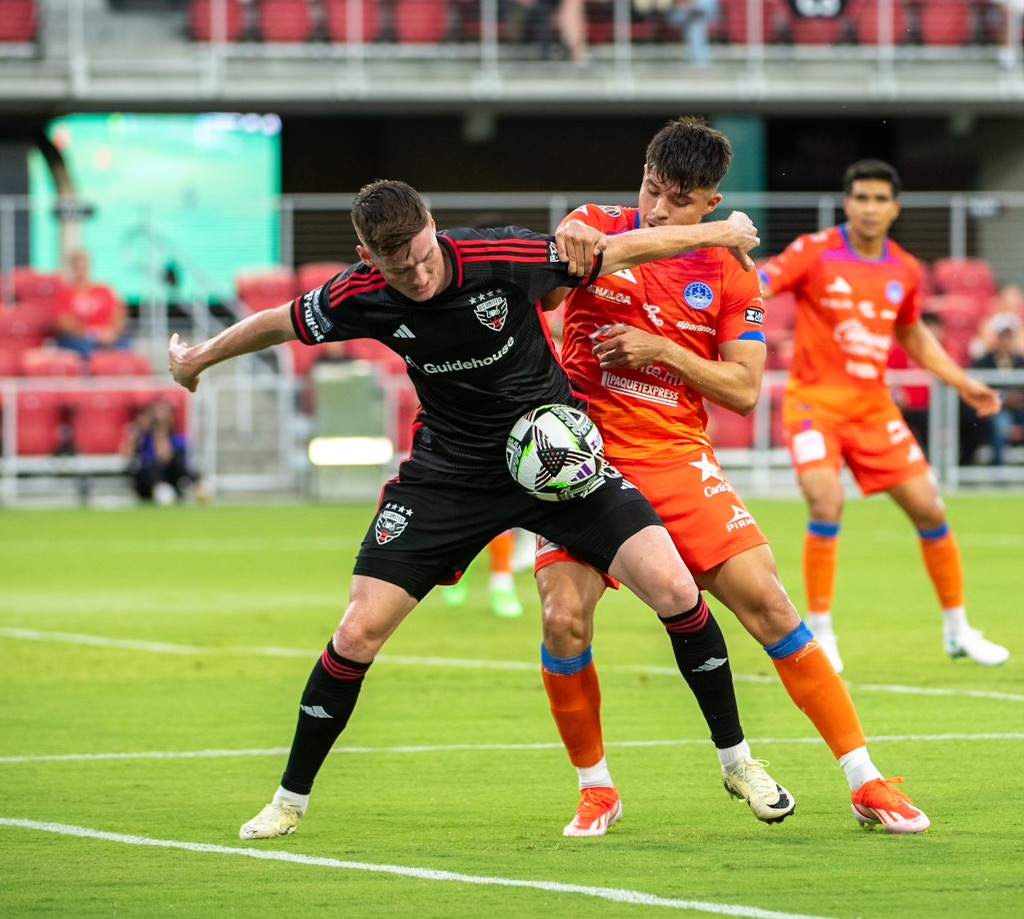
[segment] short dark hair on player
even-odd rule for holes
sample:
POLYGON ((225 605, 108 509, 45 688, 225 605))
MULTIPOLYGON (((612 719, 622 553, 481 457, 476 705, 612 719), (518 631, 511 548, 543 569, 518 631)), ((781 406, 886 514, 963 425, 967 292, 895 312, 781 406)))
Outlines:
POLYGON ((677 185, 682 193, 697 190, 715 191, 727 173, 732 159, 732 148, 727 136, 707 125, 704 119, 692 116, 682 116, 667 123, 651 140, 646 150, 646 163, 649 174, 660 181, 677 185))
POLYGON ((428 225, 430 216, 425 204, 419 194, 408 184, 395 180, 377 180, 362 187, 353 202, 351 214, 352 222, 362 244, 375 255, 388 256, 398 252, 428 225))
POLYGON ((902 189, 902 183, 896 168, 881 159, 861 159, 849 166, 843 175, 843 187, 845 195, 849 196, 852 192, 854 182, 861 180, 876 180, 889 182, 892 188, 893 196, 898 198, 902 189))

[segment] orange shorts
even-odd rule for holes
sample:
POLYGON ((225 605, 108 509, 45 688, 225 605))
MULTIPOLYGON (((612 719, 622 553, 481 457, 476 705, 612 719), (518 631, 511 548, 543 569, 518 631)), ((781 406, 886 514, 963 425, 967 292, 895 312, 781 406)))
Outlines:
POLYGON ((930 468, 919 445, 895 403, 868 417, 850 420, 796 398, 787 397, 784 404, 784 421, 788 445, 798 477, 813 468, 830 468, 838 472, 844 460, 864 495, 870 495, 889 490, 916 477, 930 473, 930 468))
MULTIPOLYGON (((756 546, 767 544, 767 540, 720 468, 712 451, 705 448, 664 459, 627 461, 615 460, 614 464, 626 479, 636 485, 651 503, 661 518, 683 560, 694 575, 699 575, 756 546)), ((557 562, 574 560, 563 548, 547 543, 540 546, 535 564, 535 571, 557 562)), ((609 586, 617 586, 614 580, 606 577, 609 586)))

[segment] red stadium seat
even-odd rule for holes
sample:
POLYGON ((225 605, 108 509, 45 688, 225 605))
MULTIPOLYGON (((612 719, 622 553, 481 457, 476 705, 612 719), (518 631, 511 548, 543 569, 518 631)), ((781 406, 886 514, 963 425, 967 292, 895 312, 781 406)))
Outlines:
POLYGON ((117 349, 113 350, 100 350, 93 352, 88 361, 88 371, 93 376, 148 376, 152 374, 152 369, 149 359, 143 355, 129 350, 117 349))
POLYGON ((407 368, 404 359, 377 340, 371 339, 355 339, 345 343, 345 355, 354 360, 365 360, 374 363, 385 372, 396 374, 404 374, 407 368))
POLYGON ((442 42, 451 32, 449 0, 393 0, 393 16, 395 36, 399 43, 414 44, 436 44, 442 42))
POLYGON ((770 345, 773 338, 773 333, 791 333, 794 328, 797 310, 797 297, 792 293, 786 292, 766 299, 764 309, 764 330, 770 345))
POLYGON ((280 306, 288 303, 301 293, 298 289, 294 272, 285 268, 274 268, 265 270, 242 272, 236 277, 236 290, 239 298, 251 311, 256 312, 280 306))
POLYGON ((985 314, 985 308, 982 302, 973 296, 961 294, 942 294, 929 297, 922 304, 922 312, 936 314, 941 321, 943 345, 953 359, 962 365, 969 363, 971 344, 977 334, 980 323, 985 314))
POLYGON ((205 42, 218 41, 237 42, 244 36, 247 29, 246 8, 242 0, 191 0, 189 8, 189 23, 190 33, 194 40, 205 42))
POLYGON ((16 303, 28 301, 51 303, 60 291, 64 289, 66 283, 59 273, 41 272, 25 266, 15 267, 12 273, 13 289, 13 295, 16 303))
POLYGON ((708 433, 716 449, 748 449, 753 446, 754 438, 754 415, 742 416, 716 405, 706 404, 708 415, 708 433))
POLYGON ((63 428, 67 415, 66 396, 56 393, 19 392, 16 401, 16 454, 23 456, 45 456, 54 454, 62 444, 63 428))
POLYGON ((0 378, 16 376, 20 374, 22 358, 22 349, 10 348, 0 332, 0 378))
POLYGON ((957 47, 972 43, 975 38, 975 23, 971 0, 926 0, 915 5, 921 39, 924 45, 953 46, 957 47))
POLYGON ((998 288, 992 265, 983 259, 969 258, 947 258, 935 261, 932 270, 934 281, 941 292, 952 294, 966 294, 981 300, 988 300, 996 294, 998 288))
MULTIPOLYGON (((880 0, 856 0, 848 4, 849 12, 854 21, 859 43, 865 45, 878 45, 884 32, 880 18, 880 0)), ((893 45, 905 43, 909 37, 909 20, 904 0, 891 0, 892 17, 890 33, 893 45)))
POLYGON ((22 350, 41 346, 49 335, 51 330, 53 311, 51 307, 37 304, 22 304, 15 307, 7 307, 0 309, 0 342, 13 349, 22 350))
POLYGON ((265 41, 280 43, 300 43, 308 41, 313 36, 314 20, 311 0, 262 0, 258 12, 260 33, 265 41))
POLYGON ((31 377, 78 377, 83 375, 85 370, 85 362, 75 351, 45 347, 26 349, 22 355, 22 374, 31 377))
POLYGON ((99 455, 120 453, 124 441, 126 430, 136 411, 135 396, 132 392, 82 391, 69 396, 74 446, 79 454, 99 455))
POLYGON ((788 28, 795 43, 803 45, 835 45, 841 43, 850 35, 851 25, 850 20, 842 16, 833 18, 811 17, 803 17, 792 15, 788 19, 788 28))
POLYGON ((327 35, 331 42, 345 43, 350 41, 373 42, 379 37, 381 29, 380 0, 362 0, 361 34, 356 36, 354 28, 350 36, 349 22, 350 8, 352 16, 358 16, 355 10, 357 0, 323 0, 323 5, 327 35))
POLYGON ((0 0, 0 43, 30 43, 36 39, 38 28, 37 0, 0 0))
POLYGON ((299 267, 296 272, 297 286, 300 292, 304 293, 322 286, 349 267, 349 264, 341 262, 322 262, 320 263, 308 263, 299 267))
MULTIPOLYGON (((727 42, 737 45, 744 45, 748 43, 748 0, 721 0, 721 33, 727 42)), ((785 13, 779 0, 764 0, 762 30, 762 41, 767 44, 774 42, 778 36, 780 26, 786 22, 785 13)))

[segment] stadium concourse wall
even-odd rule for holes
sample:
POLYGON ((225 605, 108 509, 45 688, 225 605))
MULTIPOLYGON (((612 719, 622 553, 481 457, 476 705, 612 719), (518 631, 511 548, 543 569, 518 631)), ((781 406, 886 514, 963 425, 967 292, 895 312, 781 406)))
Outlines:
MULTIPOLYGON (((358 404, 373 402, 378 415, 369 427, 396 445, 392 461, 354 474, 313 468, 307 449, 323 418, 317 392, 317 361, 324 349, 278 347, 213 369, 188 404, 187 420, 203 479, 220 498, 266 495, 375 499, 381 483, 394 472, 405 446, 403 429, 409 419, 410 387, 404 375, 370 362, 378 380, 358 404)), ((149 359, 153 375, 130 384, 143 390, 167 388, 166 342, 174 331, 189 341, 202 340, 260 305, 244 302, 238 295, 239 279, 264 274, 287 284, 272 305, 299 294, 299 270, 330 255, 343 261, 354 257, 355 240, 348 213, 353 195, 282 195, 261 204, 262 211, 276 213, 280 232, 276 262, 255 266, 225 237, 223 263, 237 266, 220 278, 200 272, 189 278, 190 252, 171 247, 159 224, 160 208, 138 202, 102 202, 106 217, 123 209, 125 227, 134 227, 119 257, 153 267, 131 312, 135 348, 149 359), (162 268, 171 262, 177 267, 173 278, 162 268), (154 222, 140 231, 140 219, 154 222)), ((928 268, 929 307, 946 313, 950 347, 964 363, 977 353, 977 326, 994 307, 992 296, 999 285, 1024 283, 1017 242, 1024 233, 1024 192, 907 193, 895 234, 928 268), (933 270, 941 263, 964 283, 979 285, 975 295, 948 291, 950 272, 933 270)), ((66 393, 125 388, 124 380, 25 378, 13 364, 0 374, 3 445, 0 454, 0 503, 15 504, 42 497, 80 500, 84 476, 94 497, 105 483, 127 495, 122 458, 112 450, 100 456, 24 455, 18 445, 19 396, 34 389, 66 393)), ((792 305, 779 300, 768 306, 769 369, 760 405, 748 420, 712 410, 713 435, 729 477, 751 494, 795 494, 795 484, 781 434, 779 411, 792 333, 792 305)), ((951 490, 989 486, 1024 487, 1022 447, 1013 446, 1006 466, 977 465, 961 456, 961 413, 956 395, 918 370, 893 370, 890 380, 895 386, 930 386, 928 452, 944 489, 951 490)), ((584 202, 615 203, 632 200, 636 191, 611 193, 458 194, 425 192, 439 226, 466 225, 498 210, 510 221, 549 232, 572 207, 584 202)), ((749 211, 762 229, 762 257, 774 254, 795 237, 841 220, 841 198, 833 193, 729 194, 726 207, 749 211)), ((26 196, 0 196, 0 318, 16 318, 21 308, 14 287, 19 269, 13 253, 27 249, 17 241, 32 232, 67 233, 67 211, 36 208, 26 196)), ((91 248, 121 237, 116 233, 92 240, 87 217, 76 228, 77 238, 91 248)), ((990 378, 1001 385, 1024 385, 1018 373, 990 378)), ((57 264, 34 264, 32 272, 57 272, 57 264)))

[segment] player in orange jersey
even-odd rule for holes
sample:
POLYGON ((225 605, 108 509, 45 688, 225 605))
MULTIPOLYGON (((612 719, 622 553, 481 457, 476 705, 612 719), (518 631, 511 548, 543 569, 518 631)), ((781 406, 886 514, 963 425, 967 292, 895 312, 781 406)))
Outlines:
POLYGON ((965 611, 961 557, 928 463, 892 397, 884 376, 894 337, 915 362, 958 391, 962 399, 984 417, 998 412, 1001 398, 995 390, 969 377, 948 355, 920 318, 920 264, 887 235, 900 210, 901 181, 893 166, 878 160, 862 160, 849 167, 843 179, 847 224, 800 237, 763 267, 760 276, 765 294, 793 291, 798 299, 794 357, 784 405, 784 421, 799 484, 808 505, 810 519, 804 545, 804 571, 809 625, 840 672, 842 665, 832 624, 833 595, 844 494, 838 473, 844 460, 865 495, 887 492, 907 514, 918 533, 922 555, 943 611, 945 650, 954 658, 969 658, 981 664, 998 665, 1008 660, 1009 652, 969 626, 965 611))
MULTIPOLYGON (((731 610, 768 653, 789 695, 826 741, 848 777, 855 817, 863 823, 881 824, 894 833, 926 830, 930 820, 882 776, 870 759, 859 719, 846 687, 785 593, 767 540, 721 470, 707 432, 704 398, 740 414, 748 414, 758 401, 766 356, 762 298, 754 272, 745 272, 725 249, 706 249, 694 257, 674 258, 611 274, 566 296, 563 361, 572 382, 590 401, 589 412, 604 433, 606 458, 650 499, 698 584, 731 610)), ((536 572, 544 619, 543 674, 556 724, 580 779, 581 803, 565 835, 602 835, 622 808, 605 759, 600 720, 600 696, 591 647, 595 605, 611 581, 555 545, 540 545, 536 572)), ((640 227, 697 224, 722 202, 716 190, 732 159, 728 139, 696 118, 679 118, 658 132, 648 146, 638 207, 580 207, 562 222, 565 229, 577 220, 610 236, 640 227)), ((773 822, 793 812, 792 798, 769 778, 742 739, 723 745, 709 719, 728 792, 747 801, 758 818, 773 822)), ((665 622, 676 658, 688 680, 715 673, 728 678, 728 656, 694 644, 676 623, 665 622)))

